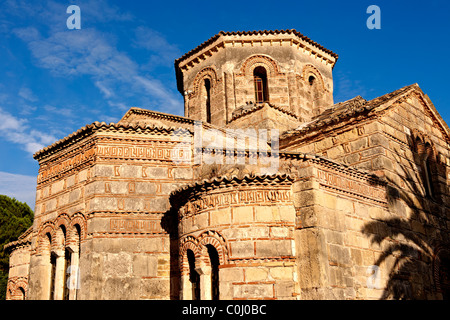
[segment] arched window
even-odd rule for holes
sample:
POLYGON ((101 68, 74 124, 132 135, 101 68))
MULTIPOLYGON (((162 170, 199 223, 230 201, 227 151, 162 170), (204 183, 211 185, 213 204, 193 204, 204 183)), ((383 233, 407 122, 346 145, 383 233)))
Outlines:
POLYGON ((436 200, 434 192, 435 191, 433 183, 433 170, 435 167, 436 156, 433 147, 431 143, 424 135, 420 133, 416 133, 414 140, 414 149, 417 155, 418 163, 420 167, 421 171, 422 182, 425 190, 426 197, 436 200))
POLYGON ((51 299, 58 300, 63 300, 66 296, 66 267, 67 261, 66 257, 67 253, 66 247, 67 243, 67 231, 65 225, 60 225, 60 227, 56 230, 55 235, 55 242, 52 246, 51 263, 52 267, 51 290, 51 299))
POLYGON ((309 85, 312 86, 313 86, 316 80, 316 78, 312 75, 310 75, 308 79, 309 85))
POLYGON ((219 300, 219 258, 218 253, 214 246, 210 245, 207 245, 208 252, 210 260, 211 268, 211 289, 212 297, 211 295, 212 300, 219 300))
POLYGON ((254 77, 255 95, 255 99, 256 103, 261 103, 269 101, 268 90, 267 73, 265 68, 260 66, 259 66, 254 69, 253 73, 254 77))
POLYGON ((424 150, 424 154, 422 162, 422 168, 424 172, 425 187, 426 193, 427 196, 432 198, 433 196, 433 183, 432 178, 431 163, 433 155, 433 151, 431 146, 428 142, 427 144, 426 142, 424 150))
POLYGON ((192 299, 195 300, 200 300, 200 277, 196 270, 195 269, 195 256, 192 250, 187 250, 187 254, 189 266, 189 279, 191 283, 192 291, 192 299))
POLYGON ((80 286, 80 277, 79 260, 81 253, 81 228, 79 224, 75 224, 75 243, 74 250, 71 255, 70 264, 70 271, 69 273, 71 282, 70 283, 70 290, 73 290, 69 297, 70 300, 75 300, 79 290, 80 286))
POLYGON ((206 121, 209 123, 211 123, 211 105, 210 101, 211 95, 211 83, 209 79, 205 79, 204 81, 205 97, 205 101, 206 117, 206 121))
POLYGON ((24 288, 20 287, 18 289, 19 296, 18 297, 19 300, 25 300, 25 292, 24 288))
POLYGON ((55 290, 55 286, 56 268, 56 264, 57 258, 55 254, 53 253, 51 253, 50 258, 51 270, 50 289, 50 300, 54 300, 55 290))
POLYGON ((63 291, 63 300, 69 300, 69 287, 67 284, 68 277, 70 277, 70 273, 67 271, 70 271, 69 266, 70 268, 71 262, 72 251, 68 248, 66 246, 65 250, 64 259, 64 272, 63 291))

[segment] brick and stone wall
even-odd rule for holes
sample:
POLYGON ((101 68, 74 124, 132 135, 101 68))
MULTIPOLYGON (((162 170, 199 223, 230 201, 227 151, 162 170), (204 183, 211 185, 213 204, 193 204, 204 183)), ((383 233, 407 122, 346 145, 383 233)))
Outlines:
POLYGON ((281 32, 277 34, 220 35, 215 41, 205 46, 198 52, 185 57, 177 62, 177 75, 180 89, 185 98, 185 116, 192 119, 206 121, 206 102, 204 84, 206 78, 211 84, 211 123, 215 125, 224 126, 231 120, 233 111, 249 102, 255 103, 255 92, 253 70, 260 65, 266 70, 269 102, 285 109, 295 114, 303 121, 307 121, 333 103, 333 95, 332 68, 336 58, 315 47, 310 47, 294 34, 290 32, 281 32))
MULTIPOLYGON (((229 179, 225 178, 209 182, 176 192, 173 200, 176 207, 181 207, 178 211, 178 229, 180 245, 180 267, 183 284, 181 298, 191 297, 189 291, 192 290, 186 278, 190 272, 187 260, 187 250, 191 250, 195 255, 196 270, 204 265, 208 266, 209 258, 204 248, 208 244, 212 244, 220 255, 219 277, 220 281, 220 299, 294 299, 294 281, 296 277, 295 262, 294 229, 295 210, 292 204, 290 186, 293 179, 286 176, 257 178, 251 177, 229 179)), ((211 287, 209 283, 200 288, 202 294, 208 296, 211 287)), ((211 277, 208 272, 202 277, 211 277)))

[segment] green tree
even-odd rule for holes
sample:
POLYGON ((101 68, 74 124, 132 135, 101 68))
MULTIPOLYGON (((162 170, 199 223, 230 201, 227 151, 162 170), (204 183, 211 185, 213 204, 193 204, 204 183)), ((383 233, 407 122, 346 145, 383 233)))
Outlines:
POLYGON ((9 261, 9 254, 3 250, 4 245, 15 240, 33 224, 33 212, 27 204, 5 195, 0 195, 0 300, 4 300, 6 297, 6 289, 8 277, 9 261))

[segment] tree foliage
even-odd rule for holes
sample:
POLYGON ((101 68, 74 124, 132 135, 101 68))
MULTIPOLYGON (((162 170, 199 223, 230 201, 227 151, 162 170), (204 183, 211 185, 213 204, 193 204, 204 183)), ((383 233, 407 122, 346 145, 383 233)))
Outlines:
POLYGON ((9 254, 3 251, 4 245, 15 240, 33 224, 33 212, 27 204, 5 195, 0 195, 0 300, 4 300, 6 296, 6 288, 8 276, 9 264, 9 254))

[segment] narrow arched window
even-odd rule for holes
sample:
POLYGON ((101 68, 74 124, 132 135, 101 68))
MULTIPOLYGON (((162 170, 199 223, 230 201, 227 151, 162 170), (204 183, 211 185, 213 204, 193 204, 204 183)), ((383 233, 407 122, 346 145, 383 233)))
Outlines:
POLYGON ((24 288, 20 287, 18 289, 19 296, 18 299, 21 300, 25 300, 25 292, 24 288))
POLYGON ((420 166, 421 172, 422 183, 424 188, 426 197, 434 199, 433 171, 435 164, 436 157, 431 142, 426 140, 423 136, 419 134, 415 137, 414 141, 414 145, 418 158, 418 165, 420 166))
POLYGON ((433 197, 433 183, 432 178, 431 163, 433 156, 433 151, 431 145, 428 143, 426 143, 424 149, 424 154, 422 162, 422 169, 424 173, 426 195, 431 198, 433 197))
POLYGON ((64 262, 64 272, 63 291, 63 300, 69 300, 69 287, 67 284, 68 277, 70 277, 70 274, 68 273, 71 262, 72 251, 66 247, 65 249, 64 262))
POLYGON ((51 270, 50 287, 50 300, 54 300, 55 286, 56 268, 56 262, 57 258, 55 254, 51 252, 50 257, 51 270))
POLYGON ((254 77, 255 95, 255 97, 256 103, 260 103, 269 101, 268 90, 267 73, 265 68, 260 66, 255 68, 253 73, 254 77))
POLYGON ((204 81, 205 97, 206 118, 207 123, 211 123, 211 104, 210 100, 211 96, 211 83, 209 79, 205 79, 204 81))
POLYGON ((207 245, 208 252, 210 260, 211 268, 211 286, 212 300, 219 300, 219 263, 220 265, 218 253, 215 247, 211 245, 207 245))
POLYGON ((187 250, 187 254, 189 266, 189 279, 191 283, 192 291, 192 299, 195 300, 200 300, 200 277, 196 270, 195 269, 195 256, 193 252, 191 250, 187 250))

